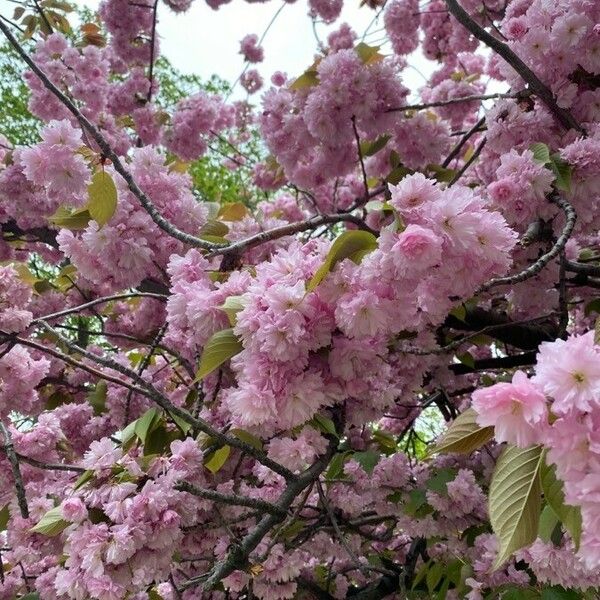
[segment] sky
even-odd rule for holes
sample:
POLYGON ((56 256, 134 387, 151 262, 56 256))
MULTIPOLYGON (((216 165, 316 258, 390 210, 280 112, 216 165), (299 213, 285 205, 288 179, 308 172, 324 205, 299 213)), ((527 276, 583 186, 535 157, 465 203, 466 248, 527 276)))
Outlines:
MULTIPOLYGON (((159 3, 159 18, 158 29, 161 41, 161 51, 179 70, 209 78, 214 72, 231 83, 237 79, 243 70, 244 62, 239 52, 239 42, 247 33, 256 33, 260 38, 277 12, 277 17, 267 33, 263 45, 265 49, 265 61, 256 66, 266 80, 276 69, 285 72, 291 77, 299 76, 312 63, 317 45, 311 19, 307 17, 308 7, 307 0, 297 0, 294 4, 283 3, 279 0, 251 4, 241 0, 233 0, 215 12, 202 0, 195 0, 188 12, 176 14, 163 3, 159 3)), ((377 13, 366 6, 360 7, 360 0, 346 0, 342 15, 332 27, 317 23, 316 29, 320 39, 325 41, 328 33, 344 21, 348 22, 360 36, 371 25, 365 41, 371 45, 378 45, 383 41, 383 17, 372 23, 377 13)), ((420 55, 413 55, 408 62, 413 66, 405 71, 404 82, 414 92, 425 83, 425 75, 435 67, 420 55)), ((0 14, 11 17, 16 5, 9 0, 0 0, 0 14)), ((77 4, 94 9, 99 5, 98 0, 76 0, 77 4)), ((239 98, 245 97, 245 93, 238 85, 232 97, 239 98)))

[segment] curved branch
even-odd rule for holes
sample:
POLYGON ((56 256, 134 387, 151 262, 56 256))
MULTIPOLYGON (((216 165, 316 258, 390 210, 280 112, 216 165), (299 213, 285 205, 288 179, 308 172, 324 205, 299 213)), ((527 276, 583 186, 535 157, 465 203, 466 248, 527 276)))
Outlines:
POLYGON ((116 294, 114 295, 101 297, 86 303, 60 311, 43 316, 33 320, 31 325, 44 321, 52 320, 58 318, 74 313, 79 312, 100 304, 118 300, 140 297, 146 297, 151 298, 165 302, 167 298, 165 295, 146 292, 132 292, 130 293, 116 294))
POLYGON ((552 260, 557 257, 564 248, 572 233, 576 223, 577 215, 573 207, 569 202, 555 194, 550 200, 561 208, 565 214, 566 222, 564 227, 560 235, 551 249, 534 263, 522 271, 514 275, 492 279, 481 287, 479 291, 486 291, 495 286, 519 283, 535 276, 552 260))
POLYGON ((267 230, 245 239, 233 243, 227 247, 216 249, 208 254, 206 258, 211 258, 218 255, 224 255, 234 253, 240 253, 257 245, 270 241, 305 231, 311 230, 323 225, 344 222, 350 222, 362 229, 374 234, 378 234, 365 224, 363 220, 356 216, 349 213, 341 213, 339 214, 322 215, 313 217, 304 221, 297 222, 267 230))

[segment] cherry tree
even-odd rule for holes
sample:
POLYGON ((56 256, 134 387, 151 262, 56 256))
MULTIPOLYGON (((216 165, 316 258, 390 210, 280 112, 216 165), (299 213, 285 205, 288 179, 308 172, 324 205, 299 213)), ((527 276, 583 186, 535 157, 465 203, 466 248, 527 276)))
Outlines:
MULTIPOLYGON (((386 41, 380 48, 347 23, 339 23, 342 0, 308 0, 307 19, 332 25, 303 74, 265 73, 261 66, 269 46, 258 32, 233 41, 246 63, 238 82, 246 99, 199 89, 171 105, 159 101, 160 15, 188 10, 192 0, 104 0, 89 23, 69 16, 70 5, 58 0, 24 0, 0 20, 0 30, 19 59, 29 92, 28 110, 41 124, 39 140, 26 146, 0 135, 0 600, 144 600, 336 598, 543 599, 598 598, 600 582, 600 325, 600 3, 594 0, 379 0, 365 2, 386 41), (239 175, 237 195, 207 200, 194 174, 207 156, 239 175), (416 52, 436 64, 423 88, 410 90, 404 82, 416 52)), ((219 189, 218 171, 203 172, 213 189, 219 189)), ((206 11, 219 9, 228 0, 207 0, 206 11)))

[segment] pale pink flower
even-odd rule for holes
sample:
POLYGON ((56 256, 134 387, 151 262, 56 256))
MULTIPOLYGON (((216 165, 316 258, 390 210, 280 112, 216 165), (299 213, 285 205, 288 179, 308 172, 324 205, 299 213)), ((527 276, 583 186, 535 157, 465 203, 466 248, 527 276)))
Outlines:
POLYGON ((536 376, 532 379, 545 393, 553 398, 552 411, 558 414, 564 414, 572 410, 588 411, 600 402, 600 352, 594 341, 594 331, 578 336, 572 336, 567 340, 558 339, 553 342, 545 342, 541 344, 537 357, 536 376))
POLYGON ((541 433, 547 423, 547 414, 546 399, 539 389, 529 380, 524 372, 518 370, 513 377, 512 383, 499 383, 492 386, 476 390, 472 396, 472 405, 478 414, 477 422, 481 427, 491 426, 495 428, 494 438, 499 442, 507 442, 515 444, 521 447, 526 447, 539 442, 541 433))

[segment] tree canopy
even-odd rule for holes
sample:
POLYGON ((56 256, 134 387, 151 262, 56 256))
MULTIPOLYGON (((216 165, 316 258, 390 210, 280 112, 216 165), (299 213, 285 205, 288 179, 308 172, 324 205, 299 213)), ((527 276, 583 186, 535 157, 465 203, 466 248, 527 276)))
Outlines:
MULTIPOLYGON (((592 600, 600 596, 600 122, 600 3, 588 0, 378 0, 361 3, 374 19, 365 33, 340 20, 343 0, 308 0, 307 15, 315 28, 315 59, 301 74, 265 73, 266 31, 231 40, 246 62, 236 82, 183 74, 160 53, 161 14, 188 11, 192 0, 102 0, 96 13, 59 0, 19 0, 0 19, 0 357, 0 600, 280 600, 479 599, 592 600), (424 86, 410 90, 406 73, 417 58, 435 65, 424 86)), ((240 10, 223 0, 208 0, 202 10, 240 10)))

